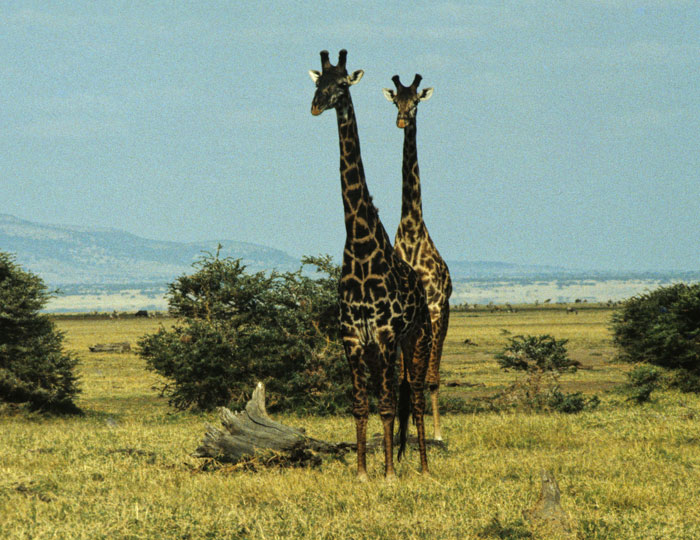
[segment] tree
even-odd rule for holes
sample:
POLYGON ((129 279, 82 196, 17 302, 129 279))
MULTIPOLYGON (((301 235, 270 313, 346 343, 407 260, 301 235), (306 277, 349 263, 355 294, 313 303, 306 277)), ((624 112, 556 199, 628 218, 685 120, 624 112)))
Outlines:
POLYGON ((576 371, 579 363, 569 358, 565 346, 568 340, 557 340, 550 335, 530 336, 517 335, 509 339, 504 351, 495 356, 501 368, 530 372, 545 372, 560 373, 568 371, 576 371))
POLYGON ((619 358, 627 362, 652 364, 669 369, 685 371, 696 379, 700 372, 700 284, 690 285, 679 283, 636 296, 626 301, 614 313, 612 317, 613 340, 618 349, 619 358))
POLYGON ((42 280, 37 276, 20 268, 9 254, 0 251, 0 401, 12 403, 29 403, 32 408, 62 412, 74 412, 78 410, 73 401, 79 390, 74 369, 78 360, 62 350, 63 334, 57 330, 48 316, 39 313, 51 296, 42 280))
POLYGON ((578 412, 587 406, 595 407, 599 401, 596 397, 586 400, 580 393, 568 394, 561 392, 559 385, 559 377, 566 372, 575 372, 580 365, 577 361, 570 359, 565 346, 568 340, 557 340, 550 335, 530 336, 519 335, 510 338, 503 351, 494 356, 503 370, 513 370, 525 373, 526 377, 512 385, 504 395, 516 404, 532 410, 550 409, 566 413, 578 412))
POLYGON ((338 267, 333 264, 330 257, 305 257, 298 272, 248 274, 239 259, 221 258, 217 255, 206 255, 194 264, 196 272, 179 278, 169 286, 168 299, 170 312, 178 319, 173 328, 145 336, 139 341, 140 353, 150 368, 169 379, 164 390, 172 405, 181 409, 191 407, 206 410, 223 405, 240 407, 245 404, 257 382, 263 382, 267 388, 270 410, 299 410, 317 413, 331 413, 347 406, 350 389, 350 379, 339 336, 337 296, 338 267), (321 277, 313 279, 302 273, 305 265, 315 265, 321 277))

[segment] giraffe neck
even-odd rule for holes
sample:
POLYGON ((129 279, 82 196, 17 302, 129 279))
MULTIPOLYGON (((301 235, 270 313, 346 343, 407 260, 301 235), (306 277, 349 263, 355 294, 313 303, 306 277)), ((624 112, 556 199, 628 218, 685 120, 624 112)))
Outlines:
POLYGON ((401 221, 403 226, 417 229, 423 222, 421 191, 419 169, 417 156, 416 127, 415 119, 404 128, 403 162, 402 169, 402 178, 403 182, 402 191, 402 206, 401 221))
POLYGON ((360 144, 355 113, 349 95, 346 107, 338 108, 337 113, 340 149, 340 168, 342 195, 345 215, 346 237, 346 249, 356 252, 370 250, 378 246, 385 249, 391 245, 380 221, 367 187, 360 151, 360 144))

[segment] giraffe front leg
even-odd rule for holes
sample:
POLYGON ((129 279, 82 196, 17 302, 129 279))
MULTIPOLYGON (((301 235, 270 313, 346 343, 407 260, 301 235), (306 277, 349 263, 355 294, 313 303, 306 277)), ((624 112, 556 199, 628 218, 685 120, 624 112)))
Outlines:
POLYGON ((414 420, 417 430, 421 468, 421 472, 424 474, 429 474, 428 467, 424 420, 425 404, 424 387, 427 370, 431 352, 431 331, 424 329, 417 341, 413 358, 411 382, 411 388, 414 420))
POLYGON ((396 346, 392 344, 391 346, 386 347, 379 351, 380 383, 379 410, 380 416, 382 420, 384 431, 383 443, 385 458, 385 478, 390 481, 394 480, 396 476, 393 458, 393 442, 394 424, 396 412, 396 397, 394 381, 394 374, 396 355, 396 346))
POLYGON ((439 408, 439 396, 440 378, 439 371, 441 360, 443 345, 447 332, 449 317, 449 305, 441 314, 440 318, 432 323, 433 338, 430 356, 430 360, 426 379, 430 392, 433 419, 434 439, 439 441, 443 440, 441 430, 441 426, 439 408))
POLYGON ((350 366, 353 386, 353 403, 352 412, 355 419, 356 431, 357 453, 357 476, 359 480, 364 481, 368 479, 366 464, 366 431, 369 412, 369 405, 367 393, 365 373, 365 368, 362 356, 362 350, 354 339, 344 339, 344 347, 346 352, 346 356, 350 366))
POLYGON ((361 481, 367 481, 368 477, 366 466, 366 438, 367 416, 355 416, 356 428, 357 454, 357 478, 361 481))

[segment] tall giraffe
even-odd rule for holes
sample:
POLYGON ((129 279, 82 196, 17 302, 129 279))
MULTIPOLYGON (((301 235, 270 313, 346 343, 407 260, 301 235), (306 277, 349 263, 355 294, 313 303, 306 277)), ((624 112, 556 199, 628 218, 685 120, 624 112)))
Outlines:
POLYGON ((349 75, 345 67, 347 51, 341 49, 336 67, 330 63, 328 51, 321 51, 322 73, 311 69, 310 76, 317 85, 310 112, 316 116, 333 107, 336 111, 340 148, 340 173, 346 232, 339 290, 341 336, 353 379, 353 414, 356 422, 358 477, 363 480, 367 479, 366 462, 366 429, 369 412, 366 372, 377 381, 379 390, 379 411, 384 429, 385 475, 389 480, 395 477, 393 458, 393 430, 396 411, 396 397, 394 371, 399 352, 413 361, 402 363, 402 382, 399 393, 399 460, 405 449, 409 413, 411 409, 418 432, 421 471, 428 473, 423 414, 425 409, 424 384, 430 354, 431 328, 424 288, 416 273, 396 253, 381 222, 368 190, 361 158, 357 124, 349 88, 360 80, 364 72, 358 70, 349 75))
POLYGON ((449 321, 449 300, 452 290, 451 279, 447 265, 440 255, 429 234, 423 218, 419 169, 417 155, 416 132, 416 117, 418 102, 430 99, 434 88, 426 88, 418 92, 418 86, 422 77, 416 73, 413 83, 407 87, 402 84, 397 74, 392 78, 397 90, 383 89, 384 96, 398 107, 397 127, 404 130, 402 177, 402 209, 401 220, 396 234, 394 246, 397 253, 412 266, 419 276, 426 291, 432 326, 432 347, 426 382, 430 389, 435 439, 442 440, 438 403, 440 381, 439 370, 444 340, 446 335, 449 321))

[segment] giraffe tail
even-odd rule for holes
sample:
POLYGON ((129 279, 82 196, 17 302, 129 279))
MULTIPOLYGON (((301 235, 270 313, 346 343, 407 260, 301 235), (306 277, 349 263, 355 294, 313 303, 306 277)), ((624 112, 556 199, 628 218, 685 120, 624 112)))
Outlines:
POLYGON ((410 396, 411 392, 410 384, 406 373, 404 373, 400 383, 398 407, 399 427, 399 437, 398 460, 400 461, 405 451, 407 439, 408 425, 411 408, 410 396))

